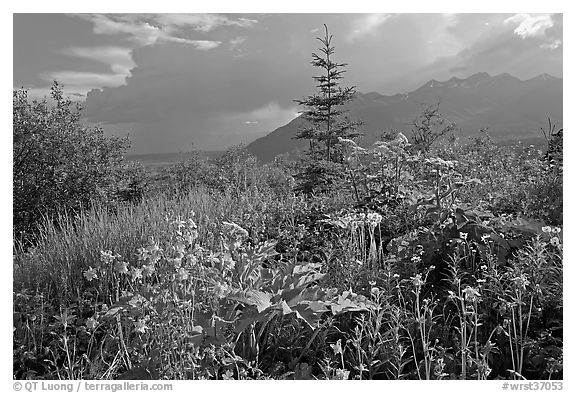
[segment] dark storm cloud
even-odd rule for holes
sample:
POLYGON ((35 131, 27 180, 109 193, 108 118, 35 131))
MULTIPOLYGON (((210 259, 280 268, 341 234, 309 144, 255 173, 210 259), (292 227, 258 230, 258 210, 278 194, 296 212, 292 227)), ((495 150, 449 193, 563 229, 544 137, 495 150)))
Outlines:
POLYGON ((141 135, 144 129, 149 136, 149 143, 153 143, 153 130, 157 129, 157 140, 169 138, 176 140, 183 136, 209 148, 218 148, 228 135, 251 135, 268 132, 292 119, 298 110, 293 101, 313 92, 314 84, 312 77, 317 71, 310 65, 311 53, 317 50, 319 42, 314 38, 323 34, 323 23, 327 23, 333 35, 337 61, 349 63, 344 84, 356 84, 361 91, 381 90, 386 86, 393 92, 402 85, 393 86, 396 78, 430 59, 435 51, 426 50, 429 43, 422 39, 430 32, 426 29, 440 30, 439 23, 444 17, 440 15, 433 15, 423 18, 412 15, 310 15, 258 15, 249 17, 259 21, 240 33, 209 37, 227 43, 208 51, 198 52, 187 46, 168 42, 134 49, 133 57, 137 67, 133 69, 124 86, 92 91, 87 98, 86 114, 90 120, 111 123, 137 123, 135 135, 141 135), (412 50, 404 50, 407 44, 412 50))
POLYGON ((296 21, 298 25, 307 26, 297 33, 288 28, 282 29, 282 21, 270 16, 264 16, 262 21, 239 34, 230 36, 227 43, 209 51, 200 52, 181 44, 167 43, 134 49, 133 57, 137 67, 133 69, 124 86, 91 91, 88 95, 85 114, 90 121, 109 123, 136 123, 134 135, 148 134, 148 143, 154 144, 154 131, 158 140, 167 138, 174 141, 174 147, 178 147, 177 140, 183 139, 208 148, 217 148, 226 142, 247 140, 240 135, 250 136, 262 134, 284 124, 298 114, 293 100, 313 91, 312 77, 314 71, 308 65, 311 53, 316 45, 310 26, 315 26, 304 18, 296 21))

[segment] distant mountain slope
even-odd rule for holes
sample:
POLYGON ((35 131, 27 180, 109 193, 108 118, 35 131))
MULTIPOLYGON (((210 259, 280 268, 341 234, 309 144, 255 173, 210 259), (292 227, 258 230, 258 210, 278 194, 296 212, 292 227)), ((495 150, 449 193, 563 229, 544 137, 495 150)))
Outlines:
MULTIPOLYGON (((548 116, 558 127, 562 127, 563 79, 545 74, 523 81, 509 74, 491 76, 486 73, 478 73, 464 79, 454 77, 444 82, 432 80, 412 92, 387 96, 372 92, 364 94, 358 93, 356 99, 348 105, 350 117, 364 121, 361 129, 364 135, 359 144, 366 146, 374 142, 382 132, 392 129, 408 132, 412 120, 428 105, 433 104, 440 100, 440 112, 455 123, 463 136, 475 135, 481 128, 488 128, 489 133, 498 141, 532 138, 541 135, 540 128, 546 126, 548 116)), ((271 161, 276 155, 307 148, 307 141, 293 139, 305 121, 299 117, 248 145, 247 149, 264 162, 271 161)))

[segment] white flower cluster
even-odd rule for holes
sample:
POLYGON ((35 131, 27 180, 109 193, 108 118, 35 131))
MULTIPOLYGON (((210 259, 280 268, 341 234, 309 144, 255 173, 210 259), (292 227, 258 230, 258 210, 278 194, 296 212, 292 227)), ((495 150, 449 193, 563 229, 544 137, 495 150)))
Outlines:
POLYGON ((561 228, 557 227, 544 226, 543 228, 542 226, 542 231, 550 236, 550 244, 557 247, 561 249, 562 247, 560 239, 558 234, 561 232, 561 228))
POLYGON ((225 231, 227 235, 232 236, 246 237, 249 235, 248 231, 237 224, 236 223, 223 221, 222 223, 225 231))
POLYGON ((378 141, 374 143, 374 152, 383 155, 388 155, 392 153, 397 154, 402 153, 404 148, 410 145, 407 137, 402 133, 398 133, 395 139, 391 141, 378 141))
POLYGON ((436 168, 437 169, 453 169, 457 161, 444 160, 438 157, 433 157, 431 158, 426 158, 424 161, 425 163, 430 165, 436 168))
POLYGON ((350 213, 346 215, 339 218, 340 221, 347 227, 353 227, 361 226, 367 224, 374 227, 381 223, 383 217, 378 213, 372 212, 370 213, 350 213))

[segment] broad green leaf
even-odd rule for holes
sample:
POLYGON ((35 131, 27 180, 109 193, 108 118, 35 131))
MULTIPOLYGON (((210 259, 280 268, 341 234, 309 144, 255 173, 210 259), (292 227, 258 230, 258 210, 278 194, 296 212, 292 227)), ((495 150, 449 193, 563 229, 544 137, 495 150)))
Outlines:
POLYGON ((249 289, 247 290, 239 290, 231 291, 226 297, 231 300, 234 300, 247 305, 251 306, 255 306, 259 313, 273 305, 269 300, 271 300, 272 294, 253 289, 249 289))

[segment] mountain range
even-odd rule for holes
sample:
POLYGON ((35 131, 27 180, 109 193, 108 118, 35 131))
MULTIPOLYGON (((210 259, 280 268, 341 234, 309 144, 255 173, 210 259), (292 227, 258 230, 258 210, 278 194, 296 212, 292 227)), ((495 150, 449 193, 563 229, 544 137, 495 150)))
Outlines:
MULTIPOLYGON (((414 91, 388 96, 374 92, 360 93, 346 107, 349 117, 364 122, 360 129, 363 134, 359 141, 360 146, 370 146, 384 131, 395 130, 410 134, 410 124, 426 106, 440 102, 439 112, 447 119, 456 124, 458 136, 470 136, 478 134, 479 130, 485 128, 496 141, 504 141, 528 139, 541 136, 540 128, 547 129, 547 118, 551 119, 552 123, 561 129, 563 120, 563 79, 546 74, 542 74, 527 80, 521 80, 507 73, 492 76, 487 73, 478 73, 463 79, 455 77, 443 82, 432 79, 414 91)), ((301 116, 247 145, 248 151, 264 162, 268 162, 278 155, 306 149, 307 141, 294 139, 300 128, 307 123, 301 116)))

